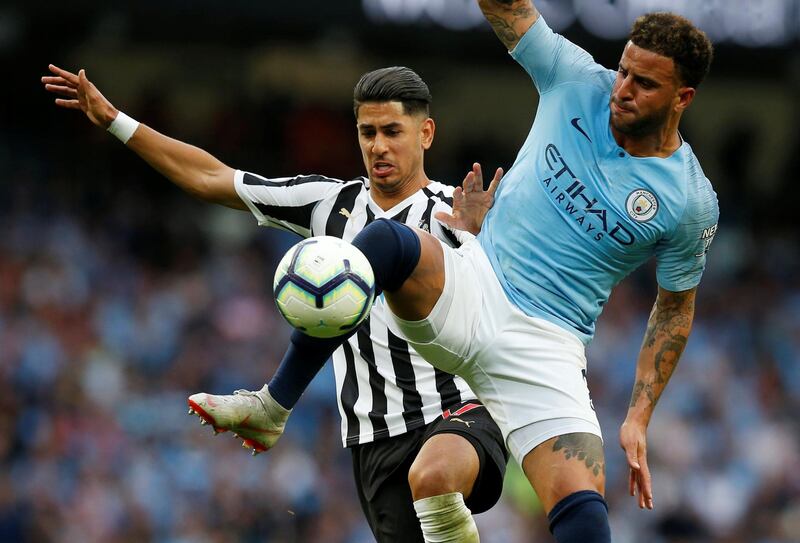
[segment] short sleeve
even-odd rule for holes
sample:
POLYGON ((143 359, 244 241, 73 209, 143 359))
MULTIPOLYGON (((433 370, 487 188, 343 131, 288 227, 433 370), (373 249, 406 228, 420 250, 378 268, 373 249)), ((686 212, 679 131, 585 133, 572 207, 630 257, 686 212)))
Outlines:
POLYGON ((581 82, 606 86, 612 84, 613 72, 596 63, 591 55, 583 49, 551 30, 541 15, 534 24, 522 37, 510 54, 530 75, 539 93, 543 94, 563 83, 574 82, 581 82))
POLYGON ((246 204, 261 226, 270 226, 294 232, 304 237, 312 237, 312 218, 318 203, 334 194, 340 192, 345 185, 344 181, 317 175, 300 176, 280 178, 267 178, 244 171, 236 171, 234 179, 237 193, 241 200, 246 204))
POLYGON ((700 282, 706 263, 706 255, 717 231, 719 211, 716 195, 706 179, 705 186, 688 199, 683 216, 670 236, 662 240, 656 245, 657 279, 659 286, 669 291, 678 292, 696 287, 700 282))

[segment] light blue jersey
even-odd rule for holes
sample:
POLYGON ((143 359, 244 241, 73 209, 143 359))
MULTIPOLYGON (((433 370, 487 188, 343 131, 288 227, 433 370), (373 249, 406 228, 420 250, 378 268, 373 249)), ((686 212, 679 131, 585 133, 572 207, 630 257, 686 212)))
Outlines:
POLYGON ((546 319, 573 332, 588 344, 594 333, 595 323, 615 284, 654 255, 657 260, 657 280, 662 289, 681 291, 697 286, 705 266, 705 254, 715 234, 718 217, 717 199, 692 150, 685 141, 669 158, 638 158, 630 155, 616 143, 611 131, 609 101, 616 73, 597 64, 588 53, 554 32, 540 16, 511 54, 530 74, 541 96, 533 127, 515 161, 500 185, 494 205, 485 219, 479 239, 508 298, 527 315, 546 319))

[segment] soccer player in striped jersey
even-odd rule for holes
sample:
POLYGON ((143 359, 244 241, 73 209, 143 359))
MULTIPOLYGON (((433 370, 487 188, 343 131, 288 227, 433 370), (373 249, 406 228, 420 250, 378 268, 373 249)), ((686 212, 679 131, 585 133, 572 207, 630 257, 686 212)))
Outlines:
MULTIPOLYGON (((347 342, 318 340, 294 332, 289 350, 273 380, 258 391, 240 391, 227 397, 196 393, 189 400, 191 408, 217 431, 232 430, 257 452, 271 448, 280 437, 294 403, 328 357, 333 353, 343 444, 351 449, 360 501, 377 541, 479 541, 471 512, 484 512, 499 499, 507 455, 500 430, 463 380, 431 366, 388 327, 385 303, 379 296, 368 319, 347 342)), ((208 201, 251 212, 261 225, 285 229, 303 236, 332 235, 349 241, 372 221, 390 219, 427 232, 454 248, 474 236, 462 230, 476 231, 489 206, 503 170, 497 171, 488 191, 484 191, 480 167, 476 164, 457 190, 427 178, 422 157, 434 140, 435 124, 429 115, 430 93, 424 82, 409 68, 391 67, 364 74, 354 89, 354 106, 360 145, 368 176, 347 181, 316 175, 272 179, 230 168, 206 152, 163 135, 120 114, 81 71, 76 75, 51 65, 52 76, 42 78, 47 89, 65 96, 56 100, 59 106, 83 110, 96 125, 108 128, 152 166, 184 190, 208 201), (444 227, 434 216, 461 230, 444 227), (454 197, 457 205, 450 214, 454 197)))

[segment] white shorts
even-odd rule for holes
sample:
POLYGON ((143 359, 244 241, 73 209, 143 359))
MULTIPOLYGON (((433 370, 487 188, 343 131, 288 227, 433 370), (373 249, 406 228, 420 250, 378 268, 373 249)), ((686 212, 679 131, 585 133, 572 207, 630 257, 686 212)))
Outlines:
POLYGON ((402 336, 427 360, 437 368, 463 377, 487 408, 502 431, 510 453, 521 463, 526 454, 548 439, 569 433, 586 432, 602 437, 599 424, 591 402, 585 376, 586 362, 584 345, 578 337, 553 323, 526 315, 508 300, 479 242, 472 240, 457 250, 444 245, 445 280, 442 294, 428 317, 421 321, 406 321, 394 316, 393 329, 402 336))

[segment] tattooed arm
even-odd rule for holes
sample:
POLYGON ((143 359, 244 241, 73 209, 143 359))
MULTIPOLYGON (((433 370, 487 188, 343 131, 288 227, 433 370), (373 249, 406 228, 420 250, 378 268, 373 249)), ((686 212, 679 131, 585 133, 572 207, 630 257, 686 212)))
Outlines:
POLYGON ((629 488, 631 495, 635 495, 638 489, 640 507, 653 508, 652 484, 646 457, 646 430, 655 407, 675 368, 687 342, 693 319, 695 303, 696 288, 681 292, 672 292, 659 288, 658 295, 649 319, 646 332, 637 363, 635 382, 627 416, 620 431, 620 443, 626 454, 630 468, 629 488))
POLYGON ((478 0, 479 6, 498 37, 509 50, 513 49, 525 33, 539 18, 539 14, 531 0, 478 0))

